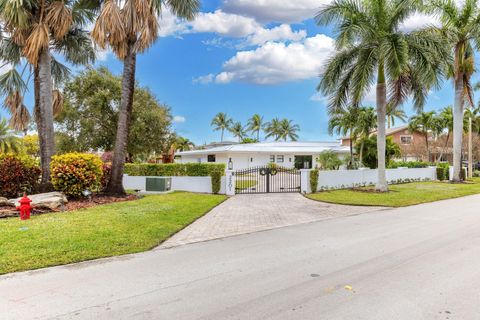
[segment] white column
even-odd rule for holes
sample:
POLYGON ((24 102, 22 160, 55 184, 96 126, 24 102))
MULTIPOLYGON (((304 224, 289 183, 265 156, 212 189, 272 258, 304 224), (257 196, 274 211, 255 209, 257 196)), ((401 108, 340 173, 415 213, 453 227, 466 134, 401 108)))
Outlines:
POLYGON ((226 187, 225 185, 226 195, 231 196, 235 195, 235 189, 236 181, 235 177, 234 172, 233 170, 226 170, 226 180, 225 178, 226 187))
POLYGON ((301 193, 305 194, 308 193, 312 193, 312 191, 310 185, 310 174, 312 170, 313 169, 300 169, 301 175, 301 193))

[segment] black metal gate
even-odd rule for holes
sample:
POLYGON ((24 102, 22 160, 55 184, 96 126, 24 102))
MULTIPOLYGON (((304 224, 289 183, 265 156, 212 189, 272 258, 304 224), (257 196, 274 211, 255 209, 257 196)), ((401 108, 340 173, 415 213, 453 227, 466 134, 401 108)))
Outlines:
POLYGON ((246 194, 251 193, 276 193, 299 192, 301 189, 300 184, 301 175, 299 170, 295 168, 288 168, 277 166, 264 166, 260 167, 256 167, 245 169, 235 171, 236 185, 235 187, 236 193, 246 194))

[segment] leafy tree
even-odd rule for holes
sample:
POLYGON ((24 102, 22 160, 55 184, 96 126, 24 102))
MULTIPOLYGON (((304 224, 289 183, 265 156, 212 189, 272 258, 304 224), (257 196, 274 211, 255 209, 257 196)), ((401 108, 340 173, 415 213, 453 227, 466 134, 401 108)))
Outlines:
POLYGON ((176 149, 177 150, 181 151, 185 151, 192 150, 194 147, 195 149, 195 144, 187 138, 178 136, 176 143, 175 141, 176 149))
POLYGON ((241 142, 242 140, 246 135, 246 131, 241 122, 235 122, 229 127, 229 131, 233 134, 234 137, 238 138, 238 142, 241 142))
POLYGON ((364 139, 368 138, 374 129, 375 130, 377 127, 377 120, 374 107, 361 107, 359 111, 357 124, 355 128, 356 132, 356 135, 360 140, 359 146, 357 148, 359 155, 359 161, 360 165, 363 165, 363 159, 364 139))
POLYGON ((430 112, 422 112, 410 118, 409 125, 409 131, 421 131, 424 136, 425 141, 427 158, 426 161, 430 161, 429 135, 429 132, 434 132, 436 128, 436 114, 435 110, 430 112))
POLYGON ((390 101, 393 105, 401 105, 409 95, 413 94, 414 105, 418 110, 423 106, 430 87, 438 84, 443 71, 447 55, 441 41, 434 35, 423 32, 404 32, 399 29, 401 25, 417 8, 415 0, 368 0, 362 1, 334 0, 320 11, 316 17, 317 23, 323 25, 335 22, 337 51, 328 62, 318 87, 324 94, 330 97, 329 109, 330 113, 350 105, 359 105, 372 84, 376 82, 376 91, 378 135, 378 166, 379 172, 376 187, 377 191, 388 191, 385 168, 386 132, 385 123, 386 119, 387 91, 391 92, 390 101))
POLYGON ((40 149, 38 135, 26 135, 21 139, 22 141, 22 153, 26 154, 34 159, 38 159, 40 156, 40 149))
MULTIPOLYGON (((57 126, 57 145, 59 152, 64 153, 77 151, 82 152, 91 150, 98 151, 110 151, 114 149, 117 124, 122 86, 120 77, 114 76, 105 68, 91 69, 83 71, 65 85, 64 92, 64 108, 56 120, 57 126)), ((138 157, 147 158, 152 153, 163 153, 162 145, 170 131, 171 119, 172 119, 169 108, 160 104, 148 89, 136 86, 131 118, 131 127, 126 151, 130 161, 138 157)))
POLYGON ((404 110, 399 105, 395 105, 391 103, 389 103, 386 108, 387 124, 387 128, 391 128, 391 126, 395 126, 395 119, 397 119, 405 123, 407 119, 407 116, 404 110))
POLYGON ((330 150, 326 150, 326 151, 321 152, 316 160, 319 164, 321 170, 338 170, 341 165, 342 165, 342 161, 336 153, 330 150))
POLYGON ((275 141, 279 140, 281 124, 281 120, 279 118, 275 118, 268 122, 264 125, 265 138, 267 139, 271 137, 273 137, 275 141))
POLYGON ((297 141, 299 137, 297 133, 300 129, 299 125, 297 124, 293 124, 292 120, 285 119, 281 119, 278 135, 278 139, 281 140, 287 141, 289 139, 293 141, 297 141))
POLYGON ((21 139, 18 138, 10 129, 7 123, 6 119, 1 118, 3 119, 0 119, 0 153, 9 153, 11 152, 16 153, 20 151, 21 147, 21 139))
POLYGON ((115 149, 110 180, 108 184, 106 192, 110 194, 124 195, 125 191, 122 184, 123 171, 125 162, 134 97, 136 57, 138 53, 142 53, 154 43, 158 35, 158 21, 161 16, 162 8, 168 8, 175 16, 192 20, 200 7, 199 0, 127 0, 123 2, 111 1, 102 2, 101 9, 92 32, 92 36, 96 43, 102 48, 110 47, 119 59, 123 60, 122 89, 118 122, 116 134, 115 149))
POLYGON ((443 108, 437 116, 436 118, 437 124, 437 134, 439 134, 445 130, 447 131, 445 142, 440 154, 439 159, 441 159, 446 150, 447 149, 450 137, 453 130, 453 111, 451 106, 446 106, 448 107, 443 108))
POLYGON ((360 111, 358 107, 354 106, 349 106, 346 110, 340 109, 330 115, 328 124, 328 128, 329 134, 334 134, 345 136, 349 136, 350 146, 350 154, 348 166, 350 168, 352 167, 353 153, 353 142, 357 139, 356 134, 359 131, 356 128, 358 124, 358 120, 360 111))
POLYGON ((258 114, 254 114, 248 121, 247 128, 251 132, 256 134, 256 141, 260 141, 260 132, 262 129, 264 125, 263 121, 263 117, 258 114))
POLYGON ((0 59, 10 65, 11 69, 0 77, 1 95, 6 97, 4 104, 12 115, 10 125, 20 131, 25 131, 30 121, 30 115, 23 101, 23 97, 27 88, 30 78, 33 78, 34 88, 34 112, 37 130, 39 135, 42 173, 42 180, 41 189, 50 189, 50 165, 51 157, 55 152, 53 118, 57 107, 61 105, 61 98, 58 91, 52 86, 52 78, 58 85, 69 72, 68 68, 61 64, 53 57, 52 52, 62 55, 66 61, 75 64, 85 64, 92 61, 95 56, 89 35, 81 28, 93 19, 96 2, 77 1, 29 0, 23 2, 4 0, 0 0, 0 20, 2 25, 8 32, 3 34, 0 41, 0 59), (26 82, 23 77, 27 78, 26 82))
MULTIPOLYGON (((358 143, 363 145, 364 149, 363 160, 363 164, 372 169, 378 168, 377 167, 378 162, 377 157, 378 154, 377 149, 377 139, 375 135, 361 139, 358 143)), ((389 163, 392 158, 401 156, 400 148, 397 144, 392 141, 390 137, 386 137, 386 145, 385 158, 389 163)))
POLYGON ((211 126, 213 126, 214 131, 221 131, 221 142, 223 142, 224 134, 224 130, 229 130, 233 123, 232 119, 229 118, 227 114, 223 112, 220 112, 215 115, 216 116, 212 119, 211 126))
POLYGON ((463 128, 464 106, 466 101, 470 106, 474 107, 471 79, 475 67, 474 60, 474 47, 480 48, 480 30, 478 26, 480 19, 480 9, 476 0, 467 0, 458 4, 454 1, 450 0, 434 0, 430 2, 429 10, 439 16, 442 26, 438 28, 432 27, 433 32, 444 38, 448 45, 453 58, 453 66, 450 67, 449 74, 453 79, 455 95, 453 110, 453 117, 454 121, 453 130, 453 174, 452 181, 461 181, 461 166, 462 150, 463 128))

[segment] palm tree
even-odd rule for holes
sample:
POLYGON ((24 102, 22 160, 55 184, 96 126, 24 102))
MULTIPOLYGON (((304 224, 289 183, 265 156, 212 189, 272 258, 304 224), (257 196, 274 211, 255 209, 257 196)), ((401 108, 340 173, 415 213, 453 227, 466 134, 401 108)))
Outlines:
POLYGON ((358 114, 358 119, 357 123, 355 127, 355 136, 360 139, 359 156, 359 161, 361 165, 363 165, 363 161, 364 141, 369 137, 373 130, 377 129, 377 120, 374 107, 361 107, 358 114))
POLYGON ((350 169, 352 165, 353 155, 353 143, 356 138, 356 133, 359 131, 355 130, 358 123, 360 111, 358 107, 354 106, 350 106, 345 110, 342 109, 330 115, 328 126, 328 130, 329 134, 335 133, 338 135, 349 136, 350 146, 350 158, 348 166, 350 169))
POLYGON ((395 119, 397 119, 405 123, 407 119, 407 116, 404 110, 400 106, 389 103, 386 108, 387 124, 387 128, 390 128, 395 125, 395 119))
POLYGON ((184 151, 192 150, 195 146, 196 145, 187 138, 183 137, 178 137, 175 143, 176 147, 177 150, 184 151))
POLYGON ((233 124, 233 120, 229 118, 227 114, 223 112, 220 112, 215 115, 216 116, 212 119, 211 126, 213 126, 214 131, 221 131, 221 142, 223 142, 224 135, 224 131, 229 129, 232 125, 233 124))
POLYGON ((480 19, 480 9, 476 0, 467 0, 458 5, 455 1, 449 0, 433 0, 428 9, 439 16, 443 26, 439 28, 432 28, 432 31, 442 36, 447 42, 453 56, 453 66, 450 67, 449 75, 453 78, 455 94, 453 110, 453 175, 452 180, 456 182, 461 181, 462 142, 463 136, 463 123, 465 100, 473 107, 473 93, 471 81, 471 76, 474 71, 474 51, 473 47, 480 48, 480 30, 478 26, 480 19))
POLYGON ((278 141, 279 139, 281 128, 281 120, 277 117, 266 123, 263 128, 265 133, 265 139, 267 139, 271 137, 273 137, 275 141, 278 141))
MULTIPOLYGON (((441 151, 439 158, 440 159, 442 158, 448 146, 449 141, 451 134, 453 130, 453 111, 451 106, 447 106, 441 110, 437 117, 438 129, 443 132, 445 130, 447 130, 447 133, 444 145, 441 151)), ((440 133, 442 132, 437 132, 440 133)))
POLYGON ((330 97, 329 109, 330 113, 350 105, 359 105, 372 84, 376 81, 376 103, 378 128, 377 132, 378 176, 376 187, 377 191, 387 191, 385 167, 385 153, 387 89, 390 93, 390 104, 401 105, 412 92, 415 107, 419 109, 423 106, 430 87, 439 83, 439 77, 444 69, 442 62, 448 57, 440 40, 436 36, 423 32, 400 32, 400 25, 412 14, 416 11, 416 0, 367 0, 363 1, 335 0, 320 10, 316 17, 317 24, 325 25, 336 22, 336 53, 327 63, 318 88, 325 95, 330 97))
POLYGON ((122 184, 122 178, 123 174, 133 101, 135 81, 136 58, 138 53, 142 53, 154 43, 158 35, 158 22, 163 8, 169 8, 172 13, 181 18, 192 20, 199 9, 200 5, 199 0, 132 0, 121 1, 107 0, 102 3, 100 12, 92 32, 92 37, 99 47, 105 49, 108 45, 119 59, 123 60, 122 89, 116 137, 111 175, 106 192, 115 195, 124 195, 125 191, 122 184))
POLYGON ((293 125, 292 120, 284 119, 280 120, 280 125, 278 135, 278 140, 282 139, 282 140, 286 141, 289 139, 293 141, 297 141, 299 137, 297 133, 300 129, 299 125, 298 124, 294 124, 293 125))
POLYGON ((21 141, 10 129, 7 123, 7 120, 2 118, 1 120, 0 118, 0 153, 17 152, 20 150, 21 146, 21 141))
POLYGON ((432 111, 430 112, 422 112, 410 118, 409 125, 409 129, 411 132, 416 131, 421 131, 424 136, 425 140, 427 158, 426 161, 430 161, 429 137, 429 133, 435 130, 436 123, 435 122, 436 116, 435 118, 436 112, 432 111))
POLYGON ((238 140, 239 144, 246 135, 246 131, 241 122, 235 122, 234 124, 230 126, 228 130, 232 133, 234 137, 238 138, 238 140))
POLYGON ((94 5, 76 1, 62 1, 46 0, 42 1, 30 0, 18 5, 14 2, 6 0, 0 0, 0 20, 8 32, 4 34, 0 41, 0 59, 11 65, 11 69, 0 78, 1 95, 6 97, 4 105, 11 113, 10 125, 17 130, 25 131, 30 121, 30 115, 23 101, 23 96, 32 77, 34 85, 34 111, 40 143, 40 149, 42 173, 41 189, 48 189, 50 185, 50 160, 55 151, 53 127, 53 116, 62 104, 60 93, 53 87, 52 78, 58 84, 69 74, 69 70, 52 56, 52 51, 64 56, 67 61, 76 64, 83 64, 93 61, 95 56, 91 41, 86 31, 80 29, 94 18, 94 5), (22 69, 21 74, 16 69, 22 69))
POLYGON ((249 131, 253 132, 251 133, 256 133, 256 139, 258 143, 260 140, 260 131, 262 130, 263 124, 263 117, 258 114, 254 114, 248 121, 247 127, 249 131))

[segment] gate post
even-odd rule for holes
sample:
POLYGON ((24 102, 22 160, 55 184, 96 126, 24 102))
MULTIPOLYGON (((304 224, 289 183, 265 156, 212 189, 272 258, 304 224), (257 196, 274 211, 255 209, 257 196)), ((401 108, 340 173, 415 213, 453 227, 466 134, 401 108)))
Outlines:
POLYGON ((305 194, 313 192, 311 191, 310 182, 310 177, 311 169, 300 169, 301 176, 300 177, 301 193, 305 194))
POLYGON ((225 191, 226 189, 226 195, 231 196, 235 195, 236 183, 236 179, 233 170, 226 170, 226 177, 225 182, 226 180, 226 186, 225 191))

